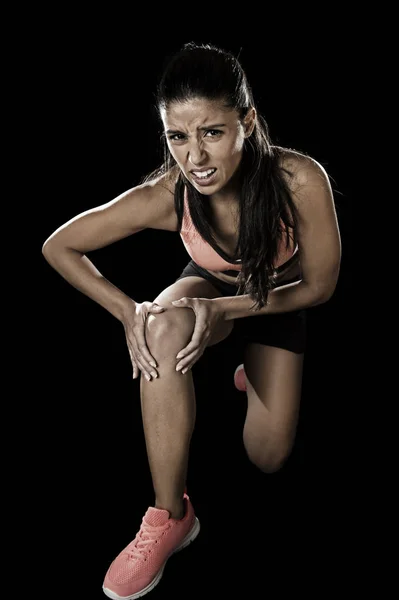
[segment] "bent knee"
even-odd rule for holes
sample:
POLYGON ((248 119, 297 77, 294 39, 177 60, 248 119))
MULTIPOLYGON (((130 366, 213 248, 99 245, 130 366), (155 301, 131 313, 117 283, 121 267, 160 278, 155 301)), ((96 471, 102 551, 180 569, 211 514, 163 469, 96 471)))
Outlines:
POLYGON ((285 464, 291 453, 291 447, 287 446, 279 446, 272 448, 268 448, 267 450, 257 451, 246 451, 251 462, 264 473, 271 474, 280 470, 285 464))
POLYGON ((171 341, 176 340, 180 342, 183 337, 185 339, 192 334, 195 322, 195 314, 190 308, 178 308, 171 306, 165 306, 166 310, 158 315, 150 314, 147 318, 145 326, 146 330, 146 338, 167 341, 171 341))

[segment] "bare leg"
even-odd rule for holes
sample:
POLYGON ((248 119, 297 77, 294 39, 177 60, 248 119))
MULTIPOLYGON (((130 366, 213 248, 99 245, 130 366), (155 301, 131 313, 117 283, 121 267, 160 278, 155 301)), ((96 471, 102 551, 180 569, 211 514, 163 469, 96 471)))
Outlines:
POLYGON ((141 403, 146 446, 155 494, 155 507, 168 510, 173 518, 181 518, 183 514, 183 494, 186 481, 190 442, 195 422, 196 412, 196 400, 191 370, 183 375, 175 370, 177 362, 176 355, 188 343, 194 327, 194 313, 189 309, 178 309, 172 308, 159 315, 149 317, 146 335, 147 344, 151 353, 157 361, 159 377, 149 382, 141 376, 141 403))
POLYGON ((247 345, 244 362, 246 377, 248 404, 248 409, 243 434, 244 443, 248 456, 253 463, 266 473, 272 473, 280 469, 290 455, 294 443, 300 404, 302 379, 303 355, 294 353, 283 349, 253 343, 247 345))
MULTIPOLYGON (((186 482, 190 443, 196 416, 196 400, 192 374, 190 370, 183 375, 175 370, 177 362, 176 355, 185 347, 192 336, 195 323, 195 314, 190 308, 174 308, 170 302, 185 296, 214 298, 220 295, 211 283, 199 277, 193 276, 179 280, 164 290, 154 301, 167 309, 164 313, 150 316, 147 321, 146 340, 151 353, 157 361, 159 377, 149 382, 141 376, 141 401, 144 431, 149 462, 155 494, 155 506, 169 511, 172 517, 177 518, 182 516, 183 506, 182 499, 186 482)), ((208 347, 218 343, 227 337, 232 331, 234 321, 222 321, 208 343, 208 347)))

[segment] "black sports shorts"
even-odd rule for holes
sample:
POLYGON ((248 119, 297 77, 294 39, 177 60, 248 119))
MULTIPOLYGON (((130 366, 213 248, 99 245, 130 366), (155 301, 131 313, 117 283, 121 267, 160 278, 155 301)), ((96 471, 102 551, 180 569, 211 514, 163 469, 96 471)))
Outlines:
MULTIPOLYGON (((230 335, 238 336, 242 340, 247 343, 256 343, 278 347, 297 353, 302 353, 305 351, 306 339, 306 310, 291 311, 293 312, 275 314, 254 316, 235 319, 233 331, 230 335)), ((224 282, 215 277, 192 260, 191 260, 184 269, 176 281, 189 276, 198 276, 210 281, 219 292, 221 296, 235 296, 237 289, 236 285, 224 282)))

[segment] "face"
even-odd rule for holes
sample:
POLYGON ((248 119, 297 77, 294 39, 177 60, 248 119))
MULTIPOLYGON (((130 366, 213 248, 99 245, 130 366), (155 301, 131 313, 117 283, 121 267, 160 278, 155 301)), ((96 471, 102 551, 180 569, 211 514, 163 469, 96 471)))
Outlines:
POLYGON ((219 103, 201 99, 195 99, 181 103, 172 103, 167 110, 162 110, 161 115, 169 149, 184 175, 201 194, 211 195, 227 189, 227 185, 231 180, 239 165, 242 157, 244 141, 252 131, 251 124, 254 110, 242 124, 236 110, 227 109, 219 103))

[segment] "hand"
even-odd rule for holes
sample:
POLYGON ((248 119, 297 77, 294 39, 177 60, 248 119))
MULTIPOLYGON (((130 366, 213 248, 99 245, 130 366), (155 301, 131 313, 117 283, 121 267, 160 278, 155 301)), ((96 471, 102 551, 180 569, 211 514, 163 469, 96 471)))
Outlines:
POLYGON ((202 298, 189 298, 185 297, 171 303, 176 307, 190 308, 194 311, 196 318, 195 325, 192 338, 188 345, 179 352, 177 356, 178 362, 176 370, 182 370, 183 374, 193 366, 202 355, 218 323, 223 319, 223 315, 216 306, 212 299, 202 298), (184 358, 184 360, 178 360, 184 358))
POLYGON ((152 380, 150 376, 157 377, 158 373, 155 369, 157 365, 155 360, 151 355, 147 347, 145 337, 145 328, 146 320, 149 314, 158 314, 166 309, 152 302, 146 301, 142 303, 134 302, 132 311, 125 316, 122 322, 125 330, 126 339, 133 368, 133 379, 139 376, 139 370, 141 370, 148 381, 152 380))

